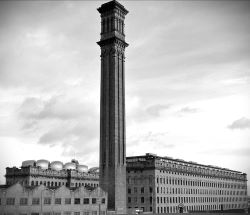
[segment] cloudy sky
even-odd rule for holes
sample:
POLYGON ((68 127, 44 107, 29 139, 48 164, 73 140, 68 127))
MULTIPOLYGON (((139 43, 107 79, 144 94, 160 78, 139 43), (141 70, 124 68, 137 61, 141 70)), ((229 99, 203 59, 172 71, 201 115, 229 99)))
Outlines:
MULTIPOLYGON (((142 155, 149 152, 164 156, 169 156, 199 163, 219 166, 245 172, 250 176, 250 47, 250 1, 120 1, 130 11, 125 20, 126 41, 131 45, 126 49, 126 96, 127 134, 127 156, 142 155)), ((99 116, 100 84, 100 49, 96 43, 100 36, 100 18, 97 9, 104 1, 0 1, 0 7, 0 175, 0 184, 4 183, 5 167, 20 166, 23 160, 34 159, 60 160, 66 162, 74 158, 91 167, 99 164, 99 116)))

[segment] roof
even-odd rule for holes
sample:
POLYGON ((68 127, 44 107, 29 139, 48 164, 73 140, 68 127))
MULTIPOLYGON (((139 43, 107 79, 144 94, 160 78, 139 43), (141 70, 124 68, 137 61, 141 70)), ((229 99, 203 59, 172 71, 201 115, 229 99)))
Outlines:
POLYGON ((126 15, 128 13, 128 9, 127 11, 124 6, 119 3, 118 1, 114 0, 111 1, 103 4, 102 3, 101 8, 100 6, 97 10, 100 12, 98 13, 103 13, 107 11, 113 10, 114 8, 118 8, 126 15))
POLYGON ((163 156, 165 157, 158 156, 155 154, 150 153, 146 153, 146 155, 136 156, 126 157, 126 159, 139 158, 146 158, 144 157, 159 159, 169 160, 173 161, 180 162, 188 164, 195 165, 203 167, 211 168, 216 169, 227 171, 228 171, 240 174, 244 174, 246 173, 242 173, 242 172, 229 169, 216 166, 200 164, 192 161, 185 161, 181 159, 175 159, 171 157, 163 156))

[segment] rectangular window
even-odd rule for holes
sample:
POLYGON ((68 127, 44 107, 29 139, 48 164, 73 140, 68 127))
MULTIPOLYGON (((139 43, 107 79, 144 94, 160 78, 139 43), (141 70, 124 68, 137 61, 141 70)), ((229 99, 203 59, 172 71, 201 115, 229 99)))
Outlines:
POLYGON ((40 199, 38 198, 33 198, 32 201, 32 205, 39 205, 40 203, 40 199))
POLYGON ((7 198, 6 204, 9 205, 15 205, 15 198, 7 198))
POLYGON ((97 211, 92 211, 92 215, 97 215, 97 211))
POLYGON ((54 215, 61 215, 61 212, 54 212, 54 215))
POLYGON ((144 187, 141 187, 141 193, 144 193, 144 187))
POLYGON ((20 205, 27 205, 28 203, 28 198, 20 198, 20 205))
POLYGON ((74 204, 80 204, 80 198, 75 198, 74 200, 74 204))
POLYGON ((65 202, 66 206, 67 204, 71 204, 71 198, 65 198, 65 202))
POLYGON ((80 215, 80 212, 74 212, 74 215, 80 215))
POLYGON ((149 187, 149 192, 152 193, 153 192, 153 188, 151 187, 149 187))
POLYGON ((137 187, 134 187, 134 193, 137 193, 137 187))
POLYGON ((131 194, 131 188, 128 188, 128 193, 131 194))
POLYGON ((39 215, 39 213, 31 213, 31 215, 39 215))
POLYGON ((144 203, 144 197, 141 197, 141 203, 144 203))
POLYGON ((63 215, 71 215, 71 212, 70 211, 67 211, 63 212, 63 215))
POLYGON ((92 204, 96 204, 96 198, 92 198, 92 204))
POLYGON ((50 205, 51 203, 51 198, 49 197, 45 197, 44 200, 44 205, 50 205))
POLYGON ((60 205, 61 203, 61 198, 55 198, 55 204, 60 205))
POLYGON ((131 203, 131 197, 128 197, 128 203, 131 203))
POLYGON ((101 203, 104 204, 105 204, 106 200, 105 202, 105 198, 102 198, 102 199, 101 203))
POLYGON ((89 204, 89 198, 84 198, 83 200, 83 204, 89 204))
POLYGON ((52 213, 50 212, 43 212, 42 215, 52 215, 52 213))
POLYGON ((89 215, 89 211, 84 211, 83 215, 89 215))

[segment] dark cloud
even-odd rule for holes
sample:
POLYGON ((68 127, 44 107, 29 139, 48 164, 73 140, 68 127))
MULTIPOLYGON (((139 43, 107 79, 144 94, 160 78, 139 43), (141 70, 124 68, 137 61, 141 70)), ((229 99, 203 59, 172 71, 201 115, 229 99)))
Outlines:
POLYGON ((234 121, 233 123, 232 121, 232 124, 228 126, 228 128, 233 129, 241 129, 241 130, 245 129, 249 129, 250 127, 250 119, 246 118, 247 117, 243 117, 239 119, 234 121))

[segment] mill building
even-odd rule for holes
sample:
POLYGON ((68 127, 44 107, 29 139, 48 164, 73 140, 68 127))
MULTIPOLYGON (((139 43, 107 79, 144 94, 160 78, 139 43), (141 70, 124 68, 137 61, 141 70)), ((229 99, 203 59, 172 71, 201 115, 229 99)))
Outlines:
POLYGON ((214 211, 234 211, 243 212, 247 210, 247 175, 241 172, 209 165, 204 165, 189 161, 189 162, 182 160, 169 157, 162 157, 148 153, 146 155, 140 156, 127 157, 127 202, 128 210, 132 211, 136 209, 141 209, 148 212, 159 213, 199 212, 214 211))
POLYGON ((6 185, 12 185, 18 182, 25 186, 35 186, 42 185, 49 187, 59 187, 63 185, 70 188, 83 186, 86 187, 98 187, 99 183, 99 173, 98 175, 99 167, 93 167, 88 170, 88 166, 80 164, 77 160, 74 159, 70 162, 64 164, 60 161, 56 161, 50 162, 47 160, 42 159, 37 161, 33 160, 29 160, 23 161, 20 168, 14 167, 11 168, 7 167, 6 170, 6 185))
MULTIPOLYGON (((145 212, 160 213, 197 212, 216 211, 237 211, 242 212, 248 208, 247 199, 247 175, 241 172, 215 166, 199 164, 191 161, 186 161, 169 157, 161 157, 151 153, 140 156, 126 157, 126 164, 127 203, 128 213, 134 213, 137 209, 145 212)), ((81 188, 92 189, 99 187, 99 172, 97 167, 88 169, 87 165, 80 165, 75 159, 71 162, 64 164, 58 161, 54 162, 49 162, 45 160, 40 160, 36 161, 23 161, 21 168, 11 167, 13 168, 6 168, 6 187, 18 182, 24 186, 36 187, 42 185, 48 188, 58 189, 61 185, 71 189, 81 188)))

